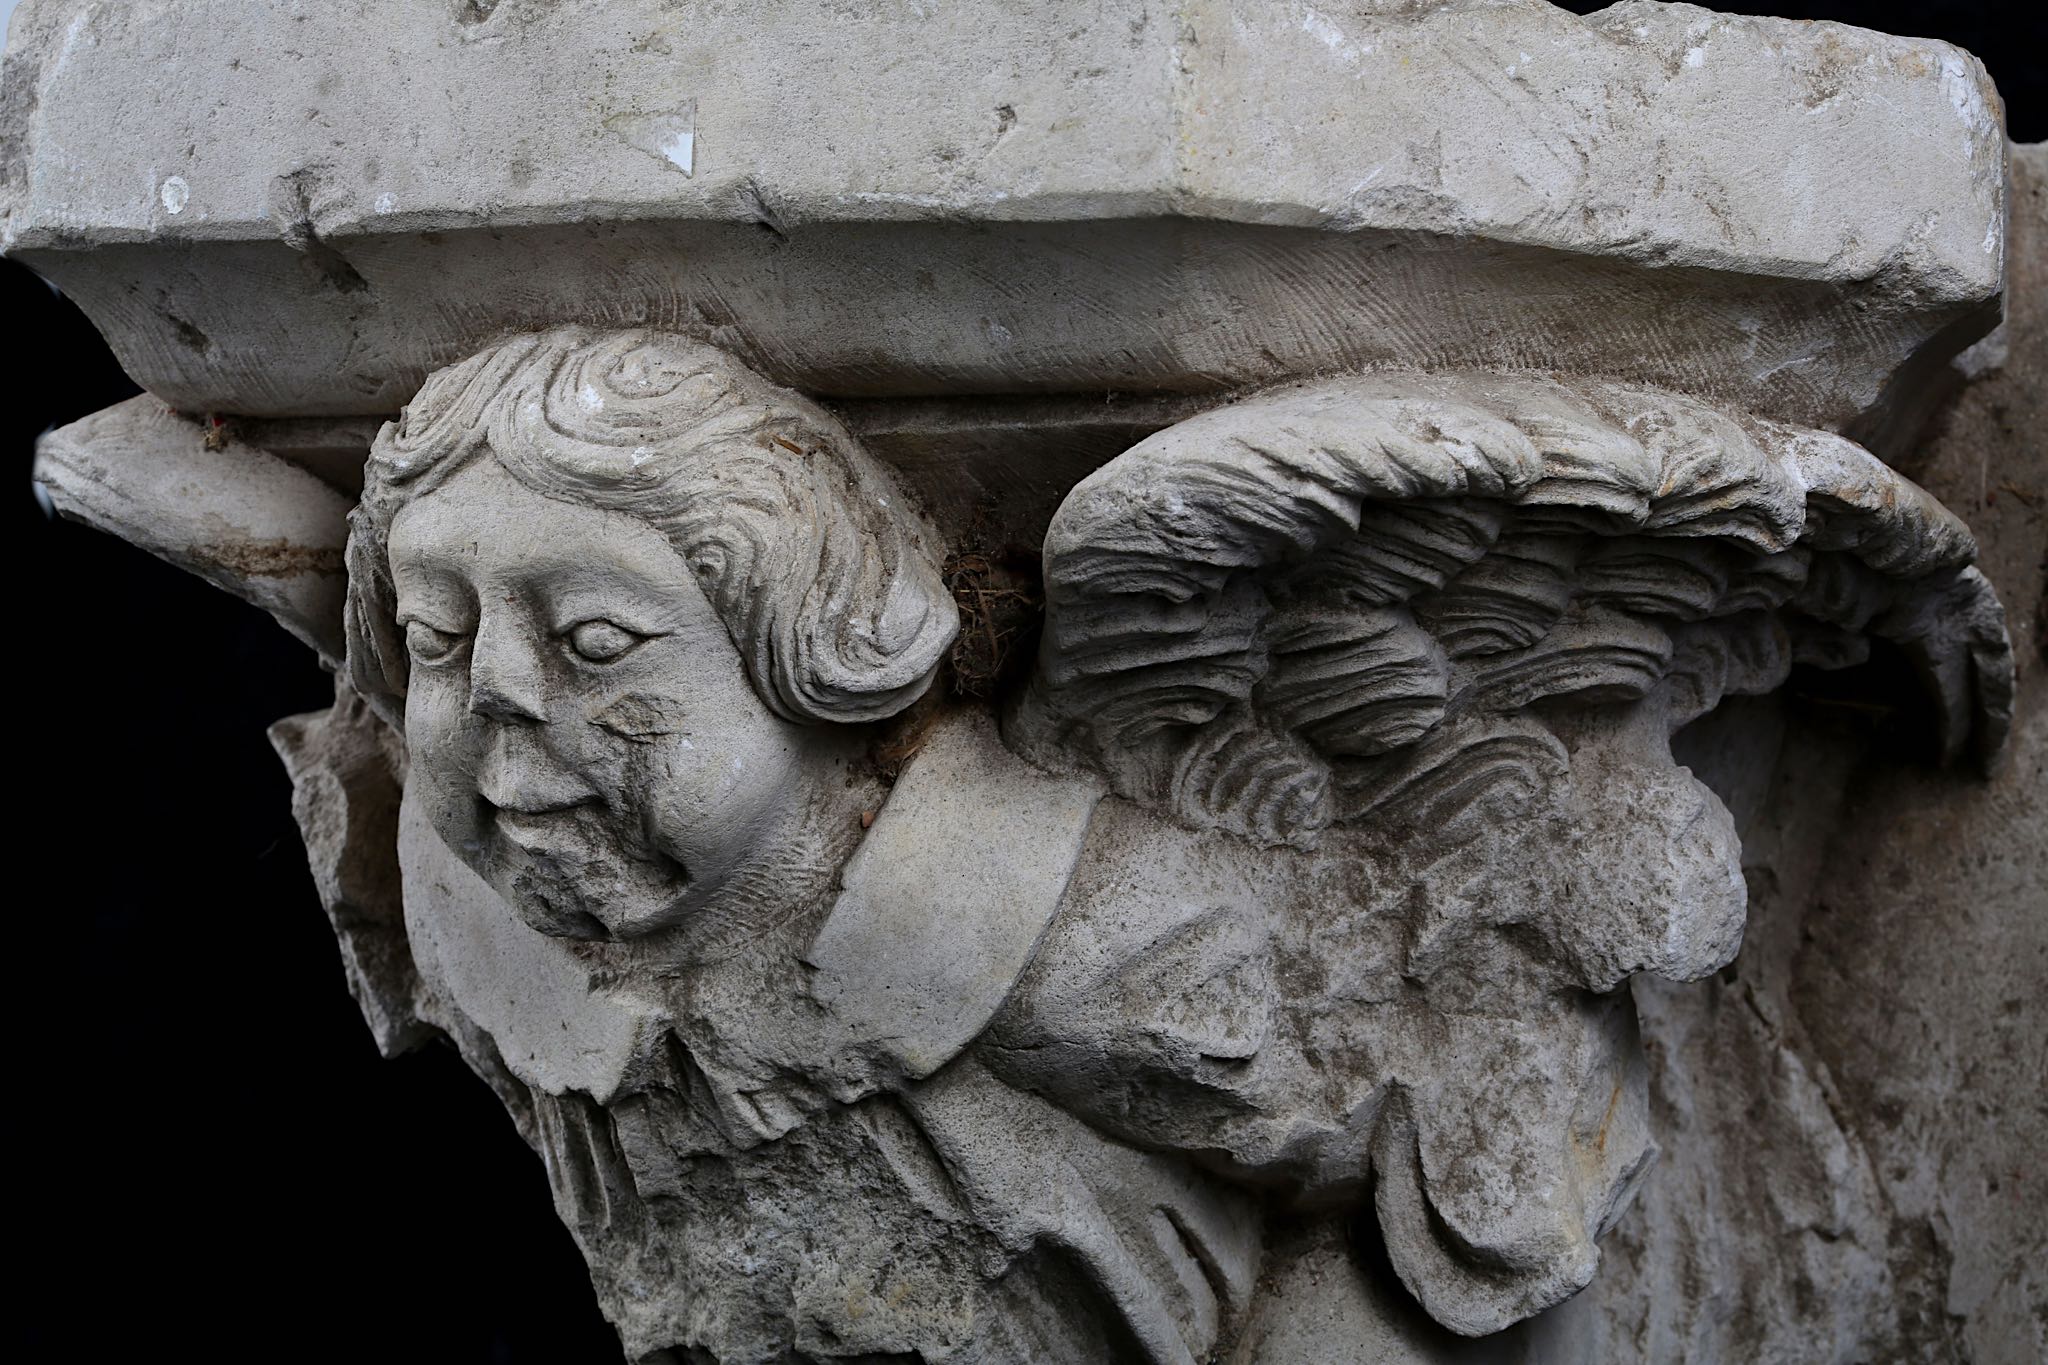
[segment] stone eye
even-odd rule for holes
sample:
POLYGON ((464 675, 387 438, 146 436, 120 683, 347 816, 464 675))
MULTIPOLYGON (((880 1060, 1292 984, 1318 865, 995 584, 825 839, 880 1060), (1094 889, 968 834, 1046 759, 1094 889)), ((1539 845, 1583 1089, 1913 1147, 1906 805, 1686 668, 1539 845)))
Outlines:
POLYGON ((415 618, 404 625, 408 651, 415 660, 428 665, 445 662, 457 652, 465 637, 433 627, 415 618))
POLYGON ((567 638, 574 653, 586 661, 598 663, 608 662, 619 657, 640 643, 644 637, 606 620, 596 619, 579 624, 567 631, 567 638))

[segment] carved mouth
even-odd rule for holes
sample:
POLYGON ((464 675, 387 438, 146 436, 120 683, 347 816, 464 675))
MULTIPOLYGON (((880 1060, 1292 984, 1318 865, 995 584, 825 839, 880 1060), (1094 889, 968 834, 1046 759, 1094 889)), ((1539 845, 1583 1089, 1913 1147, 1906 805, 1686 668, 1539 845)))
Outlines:
POLYGON ((676 918, 676 906, 692 879, 686 866, 657 847, 628 812, 595 793, 530 789, 499 793, 504 804, 478 793, 473 819, 482 838, 470 845, 472 864, 530 927, 554 937, 608 942, 636 937, 676 918))
POLYGON ((522 848, 535 851, 561 847, 564 842, 577 840, 583 833, 590 809, 595 803, 589 799, 562 805, 533 809, 499 806, 489 807, 495 824, 509 841, 522 848))
MULTIPOLYGON (((541 880, 567 876, 573 883, 588 879, 630 899, 650 894, 673 896, 691 881, 687 867, 653 847, 635 847, 631 839, 622 840, 606 823, 601 799, 587 797, 554 805, 500 806, 486 800, 482 805, 499 838, 518 852, 529 876, 540 875, 541 869, 554 869, 541 880)), ((609 933, 599 930, 587 936, 610 937, 609 933)), ((543 895, 551 904, 562 898, 543 895)))

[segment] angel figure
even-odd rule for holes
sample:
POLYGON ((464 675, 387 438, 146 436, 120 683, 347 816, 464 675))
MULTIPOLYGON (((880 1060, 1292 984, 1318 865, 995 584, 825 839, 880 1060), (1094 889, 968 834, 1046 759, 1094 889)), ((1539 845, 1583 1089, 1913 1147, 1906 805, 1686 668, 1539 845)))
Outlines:
POLYGON ((403 925, 352 959, 396 1046, 434 1029, 451 1036, 536 1145, 630 1358, 654 1361, 1290 1361, 1286 1319, 1309 1312, 1341 1336, 1375 1292, 1366 1243, 1435 1321, 1465 1335, 1495 1332, 1576 1292, 1654 1154, 1629 977, 1711 974, 1736 953, 1746 905, 1734 824, 1716 796, 1671 757, 1670 734, 1729 695, 1776 688, 1796 661, 1840 667, 1886 637, 1925 667, 1950 751, 1996 752, 2012 674, 1999 610, 1956 520, 1854 444, 1635 386, 1523 376, 1386 374, 1320 380, 1244 397, 1145 438, 1070 491, 1044 540, 1045 620, 1029 679, 990 709, 948 700, 937 686, 958 628, 940 538, 895 479, 826 410, 701 343, 655 331, 567 328, 508 338, 434 375, 374 446, 349 545, 348 676, 357 699, 282 734, 301 785, 331 776, 346 731, 389 759, 403 925), (868 759, 879 739, 915 754, 893 782, 868 759))

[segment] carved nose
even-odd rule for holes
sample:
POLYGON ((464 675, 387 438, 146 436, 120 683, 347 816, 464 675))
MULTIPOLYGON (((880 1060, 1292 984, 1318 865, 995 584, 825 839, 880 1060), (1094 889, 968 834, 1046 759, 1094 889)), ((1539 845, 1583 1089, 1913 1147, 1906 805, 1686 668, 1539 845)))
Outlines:
POLYGON ((540 664, 534 650, 513 623, 502 617, 486 617, 480 624, 472 646, 468 705, 472 713, 503 721, 539 722, 545 715, 540 664))

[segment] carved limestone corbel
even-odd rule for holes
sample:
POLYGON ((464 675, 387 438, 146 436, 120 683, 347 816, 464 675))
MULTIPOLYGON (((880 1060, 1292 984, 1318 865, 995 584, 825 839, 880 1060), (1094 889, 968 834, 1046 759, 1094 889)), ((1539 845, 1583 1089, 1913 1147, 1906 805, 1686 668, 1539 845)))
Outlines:
POLYGON ((653 0, 385 15, 449 107, 424 121, 360 76, 350 7, 292 18, 291 51, 268 8, 207 0, 177 16, 49 0, 26 7, 0 95, 0 243, 74 292, 151 393, 45 437, 37 474, 55 505, 259 603, 336 672, 335 706, 272 727, 351 989, 386 1054, 447 1037, 534 1145, 628 1357, 637 1361, 1242 1362, 1358 1358, 1395 1334, 1443 1353, 1543 1313, 1586 1287, 1658 1153, 1632 978, 1698 982, 1732 961, 1750 908, 1735 817, 1671 744, 1724 700, 1895 653, 1922 676, 1940 758, 1994 766, 2015 714, 2005 617, 1963 522, 1888 464, 1939 394, 1931 375, 1993 323, 2004 281, 2005 147, 1977 68, 1946 47, 1862 34, 1834 115, 1801 84, 1853 39, 1628 2, 1585 20, 1533 0, 1352 7, 1032 5, 674 15, 653 0), (188 24, 250 25, 249 67, 286 92, 351 91, 315 146, 294 119, 242 126, 218 149, 183 96, 134 80, 188 24), (461 130, 527 124, 549 155, 501 184, 461 130), (875 137, 816 154, 828 111, 875 110, 875 137), (882 118, 875 72, 929 93, 882 118), (1402 1325, 1396 1281, 1435 1325, 1402 1325))

